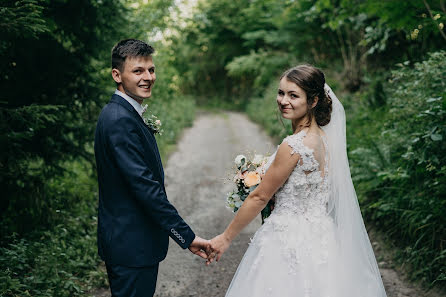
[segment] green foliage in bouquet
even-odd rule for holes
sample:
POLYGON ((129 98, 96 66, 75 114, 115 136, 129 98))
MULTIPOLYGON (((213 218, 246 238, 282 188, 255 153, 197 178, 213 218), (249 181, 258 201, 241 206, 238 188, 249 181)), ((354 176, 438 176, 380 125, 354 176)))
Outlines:
MULTIPOLYGON (((268 159, 262 155, 256 154, 251 160, 243 155, 239 155, 235 158, 235 162, 237 169, 236 173, 233 179, 236 185, 236 190, 227 194, 227 206, 234 211, 232 212, 237 212, 251 192, 255 190, 260 183, 262 177, 265 172, 264 167, 268 159)), ((270 216, 275 201, 270 200, 266 206, 261 212, 262 224, 266 218, 270 216)))

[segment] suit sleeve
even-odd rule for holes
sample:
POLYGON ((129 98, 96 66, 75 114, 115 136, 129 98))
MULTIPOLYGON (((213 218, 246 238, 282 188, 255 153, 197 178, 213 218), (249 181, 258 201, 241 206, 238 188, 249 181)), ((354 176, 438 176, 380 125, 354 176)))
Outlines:
POLYGON ((169 234, 172 239, 184 249, 189 247, 196 235, 180 216, 175 208, 168 200, 163 185, 154 178, 153 173, 147 165, 144 158, 144 152, 142 142, 143 136, 138 133, 138 127, 133 118, 123 117, 118 119, 108 126, 107 130, 110 148, 118 167, 135 197, 148 215, 163 229, 169 234))

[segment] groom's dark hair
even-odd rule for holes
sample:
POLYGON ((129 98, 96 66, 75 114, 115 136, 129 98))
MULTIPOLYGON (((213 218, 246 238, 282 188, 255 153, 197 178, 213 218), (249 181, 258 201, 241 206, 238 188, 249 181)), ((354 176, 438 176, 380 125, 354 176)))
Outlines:
POLYGON ((125 61, 127 57, 134 57, 143 56, 145 57, 150 56, 154 53, 155 49, 151 46, 141 40, 131 39, 120 40, 113 48, 112 51, 112 69, 117 69, 122 72, 123 71, 125 61))

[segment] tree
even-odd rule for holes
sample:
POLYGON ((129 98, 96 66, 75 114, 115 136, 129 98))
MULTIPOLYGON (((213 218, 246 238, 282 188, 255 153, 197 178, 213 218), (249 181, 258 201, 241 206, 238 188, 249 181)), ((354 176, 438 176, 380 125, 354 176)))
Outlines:
POLYGON ((3 218, 1 235, 14 231, 22 231, 33 228, 37 224, 45 224, 57 207, 70 202, 59 194, 47 190, 47 183, 53 177, 61 174, 64 170, 64 161, 81 157, 92 162, 92 154, 85 147, 92 139, 95 119, 104 99, 103 94, 105 76, 103 70, 107 65, 109 51, 125 19, 125 8, 121 1, 67 0, 52 1, 38 0, 23 0, 21 1, 2 1, 0 9, 2 36, 0 43, 0 52, 2 56, 0 67, 2 78, 0 82, 1 91, 0 106, 0 168, 0 186, 4 192, 0 211, 3 218))

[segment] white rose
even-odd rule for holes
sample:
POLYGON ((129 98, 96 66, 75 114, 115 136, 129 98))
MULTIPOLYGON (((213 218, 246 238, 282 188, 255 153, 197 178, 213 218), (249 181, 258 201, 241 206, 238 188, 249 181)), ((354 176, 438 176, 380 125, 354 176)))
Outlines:
POLYGON ((240 200, 240 196, 238 194, 234 193, 234 195, 233 193, 231 197, 235 200, 237 199, 240 200))
POLYGON ((243 159, 246 163, 246 157, 243 155, 238 155, 235 159, 234 161, 236 165, 236 166, 240 167, 242 164, 243 159))
POLYGON ((252 163, 256 165, 260 165, 263 161, 264 160, 264 156, 259 154, 256 154, 253 159, 252 162, 252 163))

